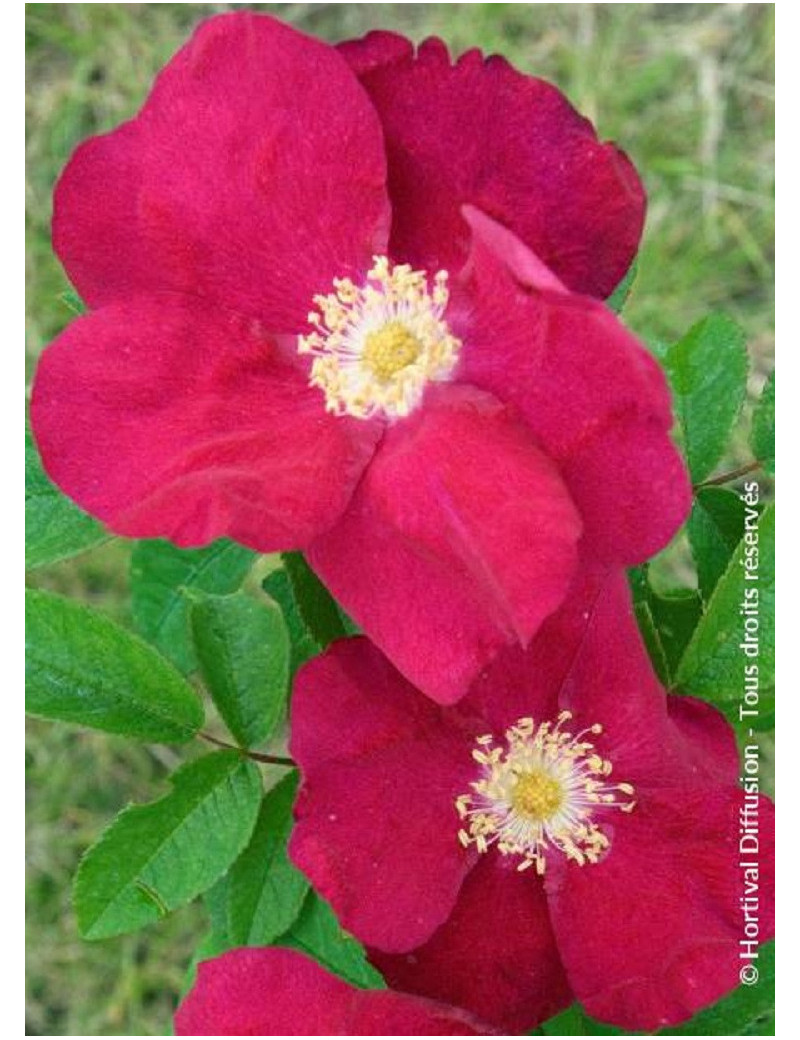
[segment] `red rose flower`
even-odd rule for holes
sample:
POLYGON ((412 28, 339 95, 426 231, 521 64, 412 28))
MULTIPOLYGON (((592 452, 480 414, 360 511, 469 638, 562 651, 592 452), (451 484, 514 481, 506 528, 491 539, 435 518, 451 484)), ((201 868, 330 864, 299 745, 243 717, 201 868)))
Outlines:
POLYGON ((54 247, 92 313, 71 325, 43 354, 33 393, 32 420, 47 472, 71 497, 121 535, 164 536, 186 547, 227 535, 262 552, 300 548, 343 605, 409 678, 442 703, 457 700, 480 669, 506 644, 526 643, 562 600, 573 574, 579 537, 587 554, 618 564, 636 563, 665 545, 686 514, 689 498, 685 471, 669 440, 670 405, 663 377, 650 357, 594 296, 608 294, 633 257, 642 224, 644 193, 626 157, 597 137, 554 88, 472 50, 452 66, 443 45, 431 40, 415 53, 404 39, 381 32, 336 50, 263 16, 242 12, 208 20, 162 72, 137 118, 79 147, 56 188, 54 247))
POLYGON ((269 1036, 296 1035, 489 1035, 494 1030, 479 1023, 465 1012, 426 999, 385 991, 361 991, 323 969, 316 962, 293 950, 276 948, 240 948, 200 964, 195 984, 175 1014, 175 1035, 212 1036, 254 1035, 269 1036))
POLYGON ((740 811, 760 820, 760 940, 770 938, 773 925, 772 803, 742 794, 736 745, 729 725, 715 709, 690 697, 667 696, 652 672, 633 619, 625 577, 586 572, 565 606, 545 622, 530 651, 506 650, 456 707, 443 708, 420 696, 366 639, 341 641, 300 671, 293 696, 291 749, 304 774, 289 855, 333 907, 345 928, 370 947, 372 959, 392 987, 461 1005, 508 1032, 525 1031, 576 999, 595 1017, 626 1029, 650 1031, 682 1021, 738 985, 744 922, 740 901, 745 892, 738 851, 740 811))

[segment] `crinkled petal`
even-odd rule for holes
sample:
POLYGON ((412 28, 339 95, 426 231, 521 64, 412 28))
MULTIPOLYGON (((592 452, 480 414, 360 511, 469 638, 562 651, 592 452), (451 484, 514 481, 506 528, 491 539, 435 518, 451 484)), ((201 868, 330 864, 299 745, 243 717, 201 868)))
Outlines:
POLYGON ((291 332, 303 328, 314 293, 329 291, 333 278, 367 270, 373 252, 385 252, 389 215, 382 133, 374 109, 341 55, 333 48, 266 16, 242 11, 206 20, 160 74, 142 111, 133 121, 81 145, 66 168, 55 194, 54 245, 78 291, 93 308, 138 292, 173 289, 194 293, 261 319, 272 331, 291 332))
MULTIPOLYGON (((740 865, 739 830, 743 793, 737 788, 713 786, 706 783, 649 792, 615 830, 610 851, 599 864, 583 867, 563 862, 547 873, 545 885, 559 951, 576 997, 592 1016, 626 1029, 649 1032, 681 1022, 731 991, 739 982, 741 942, 745 934, 741 900, 746 891, 745 873, 740 865)), ((773 824, 771 803, 754 799, 759 814, 760 852, 750 857, 759 863, 759 898, 760 942, 773 933, 773 824)))
POLYGON ((354 73, 360 78, 371 72, 380 71, 395 63, 402 65, 413 56, 413 45, 408 39, 395 32, 383 30, 373 30, 361 38, 356 38, 339 43, 338 48, 345 57, 354 73))
POLYGON ((47 473, 72 498, 116 532, 131 537, 168 537, 181 546, 200 545, 225 534, 260 551, 299 548, 334 522, 345 507, 381 432, 373 424, 327 416, 317 391, 308 387, 304 374, 284 361, 274 341, 264 334, 260 324, 192 298, 169 293, 114 304, 72 323, 43 354, 35 381, 31 410, 34 429, 47 473))
POLYGON ((401 37, 382 32, 339 45, 372 99, 383 124, 389 163, 389 190, 393 208, 391 247, 393 255, 416 265, 459 269, 469 249, 469 233, 459 209, 464 202, 480 207, 514 231, 571 289, 604 298, 613 291, 634 258, 644 222, 645 196, 639 177, 627 157, 613 145, 599 142, 592 127, 552 85, 514 70, 502 56, 483 57, 477 49, 467 52, 453 64, 442 41, 429 39, 414 54, 412 45, 401 37))
POLYGON ((573 999, 555 943, 541 880, 529 873, 521 874, 511 862, 492 855, 485 857, 466 880, 450 918, 425 945, 405 955, 389 955, 373 950, 370 957, 392 987, 462 1006, 509 1033, 524 1032, 565 1008, 573 999))
POLYGON ((672 417, 666 381, 655 360, 606 307, 590 299, 558 290, 550 274, 524 245, 484 215, 470 209, 467 214, 475 232, 470 263, 454 286, 447 317, 464 343, 459 378, 515 405, 547 452, 559 463, 585 522, 585 539, 595 555, 628 566, 649 557, 667 543, 689 513, 691 492, 686 469, 670 439, 672 417))
POLYGON ((303 786, 295 808, 296 824, 289 845, 290 857, 334 909, 344 927, 362 941, 393 952, 406 951, 426 940, 451 912, 463 879, 475 860, 457 841, 458 821, 454 804, 474 772, 468 742, 457 725, 447 725, 439 708, 415 691, 366 639, 336 642, 325 654, 306 665, 297 678, 292 701, 290 749, 303 774, 303 786))
POLYGON ((239 948, 200 964, 194 987, 184 999, 175 1016, 176 1035, 204 1036, 361 1035, 481 1035, 493 1032, 462 1011, 426 1000, 392 992, 360 990, 325 970, 313 960, 293 950, 274 948, 239 948))
POLYGON ((389 429, 343 521, 309 548, 309 561, 340 602, 402 672, 432 698, 450 704, 464 694, 469 683, 503 645, 527 642, 564 597, 576 564, 580 521, 557 471, 513 414, 491 397, 467 387, 448 387, 429 392, 423 409, 389 429))

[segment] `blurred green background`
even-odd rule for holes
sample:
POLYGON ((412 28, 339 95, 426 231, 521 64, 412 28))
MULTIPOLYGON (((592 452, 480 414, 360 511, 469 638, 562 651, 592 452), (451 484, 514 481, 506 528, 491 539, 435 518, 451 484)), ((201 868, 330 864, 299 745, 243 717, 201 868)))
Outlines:
MULTIPOLYGON (((86 136, 109 129, 137 112, 155 73, 202 18, 241 6, 271 12, 315 35, 336 41, 379 27, 400 30, 418 42, 431 33, 442 36, 456 53, 473 46, 505 54, 522 70, 554 81, 607 138, 614 139, 631 155, 646 183, 650 205, 638 277, 624 319, 646 338, 672 339, 712 308, 726 311, 746 329, 752 358, 751 396, 756 395, 773 361, 774 5, 766 4, 165 4, 27 4, 27 355, 29 376, 40 350, 73 316, 60 298, 68 284, 50 248, 49 227, 52 185, 74 146, 86 136)), ((129 799, 150 799, 179 756, 164 748, 134 746, 120 739, 29 721, 25 754, 29 789, 27 863, 27 1035, 160 1035, 165 1033, 191 951, 203 929, 202 913, 191 907, 144 933, 95 945, 79 941, 70 905, 70 881, 81 852, 129 799)), ((36 574, 36 583, 93 603, 126 621, 128 546, 114 541, 78 559, 36 574)))

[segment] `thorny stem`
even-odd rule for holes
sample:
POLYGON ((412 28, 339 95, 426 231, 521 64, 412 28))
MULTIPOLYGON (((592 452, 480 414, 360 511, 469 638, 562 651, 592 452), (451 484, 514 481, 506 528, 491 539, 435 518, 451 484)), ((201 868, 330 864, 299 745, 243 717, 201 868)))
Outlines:
POLYGON ((760 464, 757 459, 734 470, 726 472, 713 478, 704 481, 694 486, 694 490, 698 490, 702 488, 724 484, 739 478, 759 468, 760 464))
POLYGON ((296 764, 294 760, 288 757, 276 756, 256 752, 241 748, 213 736, 205 732, 201 732, 197 735, 206 741, 223 748, 238 751, 253 760, 264 763, 277 765, 289 768, 294 768, 296 764))

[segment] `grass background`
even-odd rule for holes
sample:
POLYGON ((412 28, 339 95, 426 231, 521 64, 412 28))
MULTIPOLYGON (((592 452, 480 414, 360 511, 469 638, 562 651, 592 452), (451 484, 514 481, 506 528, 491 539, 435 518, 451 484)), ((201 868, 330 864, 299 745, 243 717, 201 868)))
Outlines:
MULTIPOLYGON (((674 338, 710 309, 723 309, 746 328, 752 358, 751 395, 756 394, 772 364, 773 336, 774 6, 768 4, 27 4, 27 356, 29 376, 40 350, 72 317, 59 297, 68 284, 50 249, 49 226, 52 185, 74 146, 87 135, 108 129, 137 112, 154 75, 200 19, 243 5, 274 13, 315 35, 335 41, 378 27, 395 28, 418 41, 430 34, 442 35, 456 53, 475 45, 507 55, 519 68, 554 81, 598 127, 602 137, 614 139, 631 155, 645 181, 651 201, 638 278, 624 317, 643 337, 674 338)), ((28 920, 27 1035, 160 1035, 165 1032, 190 953, 204 927, 201 913, 193 907, 138 935, 90 946, 78 938, 69 900, 70 880, 81 852, 129 799, 150 799, 179 757, 168 749, 133 746, 123 740, 30 721, 25 761, 29 783, 27 916, 28 920)), ((125 621, 127 546, 115 541, 76 560, 36 574, 36 583, 91 602, 125 621)))

